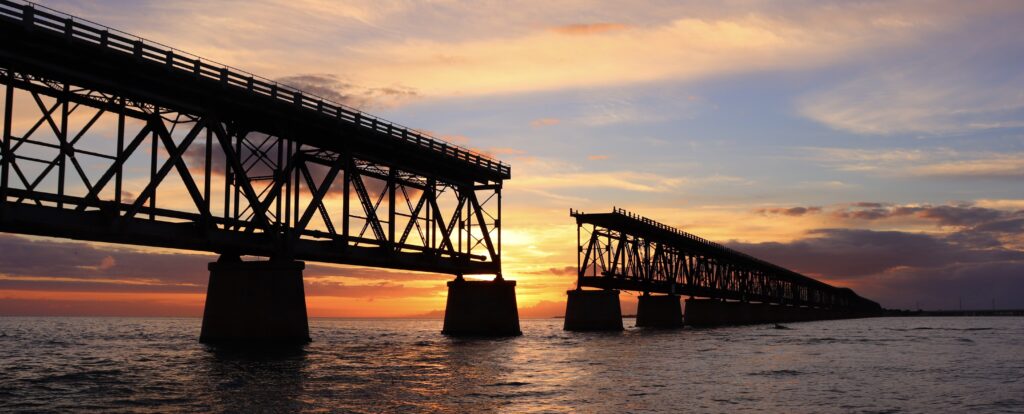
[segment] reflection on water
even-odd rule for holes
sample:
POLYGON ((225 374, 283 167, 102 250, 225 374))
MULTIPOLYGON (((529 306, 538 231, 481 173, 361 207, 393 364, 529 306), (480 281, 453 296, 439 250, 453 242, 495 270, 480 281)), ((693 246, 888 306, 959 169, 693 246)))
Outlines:
POLYGON ((73 318, 0 318, 0 411, 50 410, 213 411, 468 412, 509 412, 742 411, 831 412, 904 410, 914 412, 958 411, 1001 412, 1024 410, 1024 318, 891 318, 790 324, 787 331, 769 325, 702 330, 629 330, 619 333, 573 333, 561 331, 561 320, 523 320, 524 336, 497 340, 452 339, 440 335, 440 321, 404 320, 311 320, 313 344, 282 350, 243 350, 212 347, 197 343, 199 319, 73 318))
POLYGON ((262 349, 242 349, 202 345, 205 354, 200 354, 201 364, 184 372, 191 377, 187 381, 197 384, 205 384, 209 389, 210 410, 219 412, 228 411, 252 412, 271 407, 282 410, 295 411, 303 407, 304 372, 308 364, 304 346, 296 346, 262 349))

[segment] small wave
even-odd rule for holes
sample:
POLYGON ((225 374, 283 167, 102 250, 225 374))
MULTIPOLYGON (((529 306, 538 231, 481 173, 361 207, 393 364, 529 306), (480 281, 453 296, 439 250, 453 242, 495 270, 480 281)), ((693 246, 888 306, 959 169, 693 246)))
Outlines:
POLYGON ((780 376, 780 377, 801 375, 804 373, 796 370, 784 369, 779 370, 768 370, 756 372, 748 374, 754 376, 780 376))
POLYGON ((31 380, 33 382, 42 384, 56 382, 68 382, 89 381, 93 381, 105 378, 120 377, 125 373, 121 370, 114 369, 112 370, 101 370, 74 372, 70 373, 45 376, 31 380))
POLYGON ((886 328, 887 330, 896 331, 906 331, 927 330, 950 331, 982 331, 995 330, 995 328, 989 327, 981 327, 959 328, 946 328, 924 327, 915 327, 913 328, 886 328))
POLYGON ((992 403, 991 404, 992 407, 1001 409, 1010 408, 1019 408, 1023 401, 1015 399, 1005 399, 1003 400, 999 400, 992 403))
POLYGON ((508 382, 502 382, 498 383, 488 384, 485 386, 493 387, 497 387, 508 386, 517 387, 521 386, 530 385, 530 383, 526 382, 515 381, 512 381, 508 382))

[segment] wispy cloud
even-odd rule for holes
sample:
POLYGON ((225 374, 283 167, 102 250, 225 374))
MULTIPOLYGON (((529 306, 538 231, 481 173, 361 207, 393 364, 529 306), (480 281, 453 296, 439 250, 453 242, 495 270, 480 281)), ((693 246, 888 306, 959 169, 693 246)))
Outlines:
POLYGON ((586 189, 602 188, 636 192, 670 192, 687 182, 684 178, 665 176, 659 174, 630 171, 610 171, 606 172, 577 172, 519 177, 513 185, 526 188, 546 190, 561 188, 586 189))
POLYGON ((912 149, 886 148, 877 150, 853 148, 812 148, 803 148, 808 159, 841 171, 870 173, 882 175, 917 177, 968 178, 1018 178, 1024 175, 1024 152, 960 151, 947 148, 925 149, 912 149))
POLYGON ((939 73, 925 62, 904 71, 893 71, 888 68, 865 75, 824 91, 805 96, 798 102, 798 109, 803 115, 836 129, 862 134, 883 135, 903 133, 934 134, 948 134, 991 129, 1021 127, 1024 123, 1024 96, 1019 91, 1024 89, 1024 75, 993 83, 990 76, 964 67, 970 65, 951 65, 939 73))
POLYGON ((613 2, 551 4, 539 1, 521 3, 512 14, 507 4, 455 2, 420 4, 395 1, 322 2, 317 0, 210 3, 195 0, 172 3, 149 1, 122 10, 114 20, 105 5, 56 3, 57 8, 66 4, 70 10, 227 63, 277 78, 301 73, 341 73, 353 83, 373 90, 400 82, 406 87, 430 96, 476 95, 619 85, 662 80, 691 80, 759 70, 803 69, 847 60, 867 51, 913 44, 924 36, 978 16, 1016 6, 999 2, 963 8, 959 2, 947 1, 925 5, 915 2, 863 3, 840 9, 829 4, 809 3, 796 8, 757 3, 717 8, 680 4, 625 4, 613 2), (592 17, 580 22, 580 9, 592 10, 592 17))
POLYGON ((557 118, 539 118, 530 122, 531 127, 540 127, 557 125, 561 123, 561 120, 557 118))
POLYGON ((1008 154, 994 153, 984 155, 983 158, 944 161, 910 167, 909 172, 914 175, 925 176, 950 177, 979 177, 1002 178, 1017 178, 1024 177, 1024 153, 1014 153, 1008 154))
POLYGON ((364 110, 392 107, 407 103, 419 97, 419 93, 414 89, 398 85, 379 87, 365 87, 348 82, 333 74, 302 74, 282 77, 276 80, 282 83, 336 102, 364 110))
POLYGON ((798 111, 805 116, 835 129, 866 135, 887 135, 906 134, 918 136, 969 134, 990 130, 1021 128, 1024 122, 1024 73, 1008 68, 1019 66, 1021 31, 1019 27, 997 23, 1000 19, 1018 20, 1022 10, 1003 10, 1006 16, 966 21, 957 32, 938 36, 925 47, 906 49, 898 55, 872 56, 859 65, 852 66, 848 77, 837 84, 806 94, 798 100, 798 111))

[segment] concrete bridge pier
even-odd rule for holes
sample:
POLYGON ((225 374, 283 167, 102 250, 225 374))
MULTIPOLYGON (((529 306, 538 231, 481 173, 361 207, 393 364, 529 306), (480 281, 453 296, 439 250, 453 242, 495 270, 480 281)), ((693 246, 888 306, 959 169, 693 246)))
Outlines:
POLYGON ((683 326, 683 318, 680 297, 675 295, 650 295, 646 293, 638 298, 638 306, 636 318, 636 327, 664 328, 677 328, 683 326))
POLYGON ((469 281, 459 278, 447 284, 449 288, 442 334, 456 336, 489 336, 493 337, 521 335, 515 292, 516 281, 497 279, 490 281, 469 281))
POLYGON ((577 289, 567 291, 568 297, 564 322, 564 330, 571 331, 623 331, 623 325, 618 290, 585 290, 577 289))
POLYGON ((226 343, 242 345, 271 344, 302 344, 310 342, 309 330, 302 277, 304 262, 291 260, 243 261, 236 255, 222 255, 217 261, 209 264, 210 275, 200 337, 201 343, 226 343))

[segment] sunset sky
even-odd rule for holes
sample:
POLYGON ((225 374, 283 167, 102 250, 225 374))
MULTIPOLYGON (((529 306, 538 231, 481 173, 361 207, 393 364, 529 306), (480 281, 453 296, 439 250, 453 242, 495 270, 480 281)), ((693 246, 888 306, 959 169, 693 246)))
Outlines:
MULTIPOLYGON (((599 212, 622 207, 866 296, 892 308, 973 308, 1024 308, 1024 24, 1024 3, 1017 1, 725 1, 558 1, 361 1, 295 0, 243 1, 43 1, 42 4, 335 99, 380 116, 489 153, 512 165, 512 179, 504 184, 504 277, 515 280, 522 317, 562 315, 566 290, 574 286, 576 231, 568 208, 599 212)), ((151 249, 0 234, 0 314, 201 316, 211 254, 151 249)), ((305 275, 308 312, 315 317, 441 316, 449 276, 308 263, 305 275)), ((632 296, 623 293, 624 312, 631 313, 632 296)))

